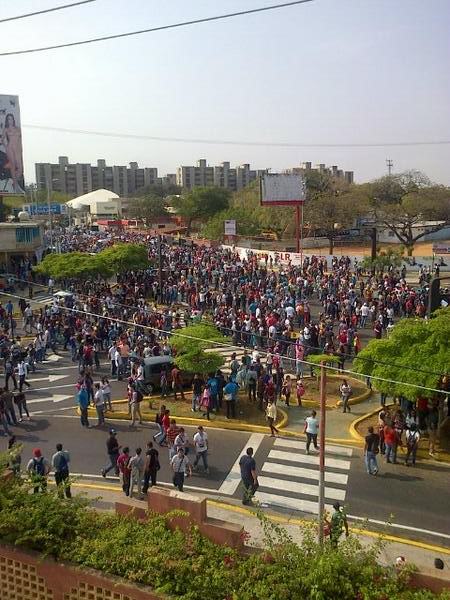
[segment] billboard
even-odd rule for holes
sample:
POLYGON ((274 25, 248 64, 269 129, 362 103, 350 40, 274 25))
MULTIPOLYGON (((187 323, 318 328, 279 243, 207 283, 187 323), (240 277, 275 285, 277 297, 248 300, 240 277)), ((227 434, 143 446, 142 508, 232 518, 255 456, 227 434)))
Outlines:
POLYGON ((306 187, 304 178, 300 175, 290 174, 273 174, 267 173, 262 176, 260 181, 261 205, 287 205, 293 206, 304 203, 306 194, 306 187))
POLYGON ((224 234, 227 236, 235 236, 236 234, 236 221, 234 220, 225 220, 224 223, 224 234))
MULTIPOLYGON (((49 208, 48 204, 27 204, 23 206, 23 210, 34 216, 35 215, 39 216, 42 215, 49 215, 49 208)), ((62 204, 50 203, 50 214, 57 215, 67 214, 67 208, 66 204, 62 204)))
POLYGON ((0 95, 0 195, 24 195, 24 184, 22 142, 19 101, 18 96, 0 95))

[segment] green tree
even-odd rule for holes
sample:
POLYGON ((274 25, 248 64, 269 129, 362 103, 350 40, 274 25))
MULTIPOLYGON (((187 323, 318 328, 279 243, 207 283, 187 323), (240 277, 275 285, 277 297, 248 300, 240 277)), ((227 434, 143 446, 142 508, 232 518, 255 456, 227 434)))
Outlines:
POLYGON ((105 263, 106 267, 116 273, 121 274, 130 271, 142 270, 148 268, 150 265, 147 248, 141 244, 135 244, 119 243, 105 249, 98 254, 99 258, 105 263))
POLYGON ((182 371, 197 372, 205 375, 218 369, 224 364, 224 358, 218 352, 205 352, 205 350, 217 345, 213 343, 224 343, 228 340, 219 333, 217 329, 212 325, 202 323, 184 328, 178 335, 175 331, 171 339, 172 345, 176 348, 177 354, 175 358, 175 362, 182 371))
POLYGON ((112 276, 114 270, 103 261, 100 254, 92 255, 88 253, 76 252, 61 254, 49 254, 34 268, 35 272, 51 277, 58 281, 72 279, 85 279, 100 276, 106 279, 112 276))
POLYGON ((351 194, 345 191, 341 193, 337 190, 319 193, 305 203, 304 214, 304 219, 309 230, 328 239, 329 245, 329 254, 333 254, 335 240, 341 231, 352 226, 359 213, 359 209, 355 205, 351 194))
POLYGON ((430 398, 435 397, 436 393, 425 388, 440 389, 442 377, 450 373, 450 307, 436 311, 435 318, 429 320, 417 319, 404 319, 397 323, 387 339, 373 340, 358 354, 353 363, 354 370, 365 375, 400 382, 394 383, 378 380, 374 380, 377 389, 392 396, 403 396, 411 400, 421 396, 430 398))
POLYGON ((148 196, 132 199, 129 204, 128 213, 129 218, 142 219, 147 227, 148 226, 158 221, 162 217, 167 217, 169 214, 165 200, 159 196, 155 195, 146 195, 148 196))
POLYGON ((371 257, 365 256, 362 262, 363 268, 370 270, 375 273, 383 274, 385 270, 389 269, 391 267, 397 268, 401 266, 402 262, 402 255, 401 251, 390 248, 386 251, 381 251, 373 261, 371 257))
POLYGON ((224 220, 236 220, 236 229, 237 235, 245 236, 258 234, 261 229, 255 219, 254 212, 250 209, 239 206, 237 207, 231 207, 218 213, 207 222, 201 229, 201 233, 205 238, 217 240, 224 238, 224 220))
POLYGON ((360 186, 361 196, 365 198, 378 224, 392 232, 395 236, 405 247, 409 257, 413 252, 415 243, 427 235, 438 231, 450 225, 450 188, 431 183, 427 176, 418 171, 408 171, 399 174, 383 177, 371 183, 360 186))
POLYGON ((227 189, 216 187, 197 187, 178 197, 174 197, 173 202, 173 207, 177 210, 177 214, 186 220, 187 228, 187 235, 189 235, 194 221, 199 221, 203 222, 209 219, 219 212, 223 211, 229 207, 231 192, 227 189))
POLYGON ((177 195, 181 193, 182 189, 180 186, 171 184, 152 184, 138 189, 135 193, 136 197, 141 197, 156 196, 161 198, 165 198, 171 195, 177 195))

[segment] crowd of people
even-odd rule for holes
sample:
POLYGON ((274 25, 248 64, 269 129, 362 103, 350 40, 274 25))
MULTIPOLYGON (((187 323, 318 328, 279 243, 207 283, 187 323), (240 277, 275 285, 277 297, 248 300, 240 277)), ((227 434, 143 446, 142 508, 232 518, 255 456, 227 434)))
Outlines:
MULTIPOLYGON (((289 407, 293 397, 300 406, 307 388, 303 376, 308 356, 317 352, 337 356, 340 370, 358 354, 369 331, 377 338, 387 333, 397 318, 426 315, 425 290, 414 288, 406 282, 404 269, 391 269, 386 273, 366 274, 359 263, 346 257, 333 258, 329 265, 324 257, 306 256, 302 265, 284 264, 274 257, 249 251, 244 258, 233 249, 201 245, 162 242, 161 253, 158 238, 139 232, 104 233, 76 230, 55 232, 55 242, 61 250, 96 252, 116 242, 145 243, 152 261, 163 255, 163 287, 160 286, 160 274, 152 268, 119 276, 115 285, 99 280, 72 281, 67 283, 66 293, 38 306, 22 297, 18 301, 21 316, 17 324, 12 300, 0 305, 0 349, 5 371, 5 385, 0 397, 1 422, 7 435, 16 418, 16 405, 20 419, 29 417, 24 388, 30 385, 26 375, 44 360, 48 351, 67 350, 78 367, 77 396, 83 426, 89 427, 88 408, 95 405, 98 426, 104 426, 106 410, 112 411, 110 381, 106 375, 98 376, 101 358, 106 356, 111 366, 110 378, 127 379, 130 418, 133 425, 142 421, 140 406, 145 388, 144 360, 149 357, 175 355, 170 340, 171 333, 200 318, 206 319, 231 338, 233 344, 244 348, 243 358, 231 357, 228 378, 220 370, 205 376, 196 373, 193 381, 192 410, 204 412, 206 419, 215 411, 223 411, 227 418, 235 418, 239 390, 245 390, 250 401, 265 411, 272 435, 276 435, 276 406, 281 400, 289 407), (24 345, 16 334, 18 325, 34 340, 24 345)), ((160 389, 163 398, 171 391, 184 397, 176 366, 161 372, 160 389)), ((30 261, 24 260, 17 267, 17 285, 27 285, 33 276, 30 261)), ((351 385, 344 379, 340 387, 343 411, 350 410, 351 385)), ((48 292, 54 293, 54 280, 42 282, 48 292)))

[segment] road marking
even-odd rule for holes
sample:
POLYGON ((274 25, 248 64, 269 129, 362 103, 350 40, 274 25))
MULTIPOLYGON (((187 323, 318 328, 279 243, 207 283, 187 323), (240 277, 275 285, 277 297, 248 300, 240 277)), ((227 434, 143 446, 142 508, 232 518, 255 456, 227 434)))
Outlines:
MULTIPOLYGON (((318 481, 319 477, 319 471, 317 470, 269 462, 265 462, 261 470, 263 472, 271 473, 277 475, 283 475, 307 479, 312 479, 318 481)), ((325 472, 325 483, 334 483, 346 485, 348 481, 348 475, 343 473, 325 472)))
MULTIPOLYGON (((112 476, 108 476, 104 479, 102 475, 93 474, 75 473, 71 472, 70 475, 74 477, 78 477, 81 479, 88 479, 88 478, 105 480, 103 481, 107 482, 109 480, 120 481, 119 477, 112 476)), ((207 488, 199 486, 185 484, 184 489, 218 494, 220 492, 216 489, 212 488, 207 488)), ((162 481, 157 483, 157 486, 161 486, 174 487, 172 482, 164 482, 162 481)), ((122 491, 122 487, 117 487, 116 490, 122 491)), ((81 488, 85 484, 80 484, 81 488)), ((89 485, 88 483, 86 487, 89 485)))
MULTIPOLYGON (((450 548, 430 544, 379 532, 368 530, 364 530, 354 527, 349 527, 350 532, 358 535, 385 540, 411 546, 441 554, 450 555, 450 548)), ((208 499, 207 502, 223 509, 249 516, 255 516, 255 512, 250 509, 214 499, 208 499)), ((306 524, 311 524, 311 520, 307 519, 293 518, 290 516, 267 514, 268 519, 275 522, 303 526, 306 524)), ((390 527, 404 527, 400 525, 391 524, 390 527)), ((435 532, 427 532, 436 535, 442 536, 443 535, 435 532)))
POLYGON ((51 402, 56 403, 61 402, 67 399, 73 398, 73 396, 71 395, 63 395, 55 394, 50 397, 39 399, 29 400, 28 399, 27 404, 31 404, 40 403, 51 402))
MULTIPOLYGON (((38 388, 35 388, 28 390, 28 393, 38 393, 46 391, 59 389, 68 388, 70 387, 75 389, 76 383, 72 383, 68 384, 65 384, 54 386, 38 388)), ((75 396, 75 392, 74 390, 74 394, 75 396)))
MULTIPOLYGON (((291 462, 297 462, 315 465, 319 466, 319 456, 315 456, 303 454, 290 453, 274 450, 270 450, 268 457, 269 459, 284 460, 291 462)), ((335 468, 344 470, 348 470, 351 464, 350 461, 330 458, 326 457, 325 461, 327 467, 335 468)))
MULTIPOLYGON (((258 481, 261 487, 268 488, 277 491, 298 493, 299 494, 317 497, 319 490, 318 485, 314 485, 290 480, 279 479, 263 476, 259 476, 258 481)), ((325 497, 334 500, 344 501, 346 492, 344 489, 333 488, 325 487, 325 497)))
POLYGON ((51 354, 46 359, 42 361, 44 364, 50 362, 56 362, 62 359, 63 357, 60 355, 55 354, 51 354))
MULTIPOLYGON (((280 438, 276 438, 274 445, 277 447, 291 448, 304 450, 305 446, 305 442, 302 440, 296 440, 280 438)), ((344 447, 326 444, 325 448, 325 452, 338 455, 350 457, 353 455, 353 449, 351 448, 344 447)))
POLYGON ((45 377, 30 379, 25 380, 30 383, 34 383, 40 381, 49 381, 49 383, 50 383, 66 378, 66 376, 64 375, 49 375, 45 377))
POLYGON ((265 437, 264 434, 258 433, 253 433, 248 440, 239 454, 238 457, 218 491, 222 494, 231 495, 235 493, 239 485, 241 479, 239 462, 242 455, 248 447, 253 447, 254 455, 265 437))
MULTIPOLYGON (((279 496, 275 494, 257 491, 254 497, 264 505, 270 506, 271 505, 303 512, 307 513, 318 514, 318 502, 309 501, 304 499, 284 496, 279 496)), ((325 505, 325 510, 332 512, 332 505, 325 505)))
MULTIPOLYGON (((450 539, 450 534, 441 533, 411 526, 404 525, 393 523, 389 523, 389 526, 397 528, 420 533, 424 533, 431 536, 441 537, 446 539, 450 539)), ((386 522, 374 519, 367 518, 353 515, 346 515, 349 519, 361 521, 379 525, 386 526, 386 522)))

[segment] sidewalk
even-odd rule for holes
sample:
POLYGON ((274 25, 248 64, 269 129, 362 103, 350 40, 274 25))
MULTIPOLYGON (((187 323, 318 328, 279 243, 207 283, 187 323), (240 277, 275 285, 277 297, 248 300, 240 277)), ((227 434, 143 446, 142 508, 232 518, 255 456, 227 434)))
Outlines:
MULTIPOLYGON (((326 438, 344 441, 351 443, 355 443, 355 439, 349 434, 350 425, 356 418, 361 417, 379 407, 379 395, 374 391, 369 398, 357 404, 351 405, 351 412, 343 413, 341 408, 326 410, 326 438)), ((288 408, 281 404, 282 410, 286 411, 288 415, 288 424, 286 429, 297 434, 302 434, 304 430, 304 419, 311 414, 311 408, 304 407, 300 407, 293 405, 288 408)), ((315 409, 318 414, 319 409, 315 409)))
MULTIPOLYGON (((395 535, 394 531, 379 532, 363 530, 363 526, 357 526, 350 521, 350 533, 355 536, 365 545, 373 544, 377 539, 384 538, 386 542, 379 559, 381 564, 392 566, 398 556, 403 556, 408 563, 416 565, 421 571, 430 572, 434 575, 449 577, 448 572, 450 568, 450 548, 406 539, 395 535), (434 558, 441 558, 445 566, 443 571, 439 571, 434 568, 434 558)), ((242 506, 237 500, 208 499, 208 516, 242 526, 249 535, 248 545, 259 548, 264 546, 264 534, 262 526, 253 509, 242 506)), ((72 486, 82 490, 88 498, 93 500, 94 507, 98 510, 114 510, 115 502, 126 502, 142 509, 147 505, 142 501, 126 498, 120 489, 119 485, 111 485, 79 482, 72 486)), ((294 541, 301 543, 305 524, 311 523, 311 519, 304 519, 272 513, 264 508, 264 513, 271 522, 285 529, 294 541)), ((206 496, 189 491, 189 495, 206 496)))

